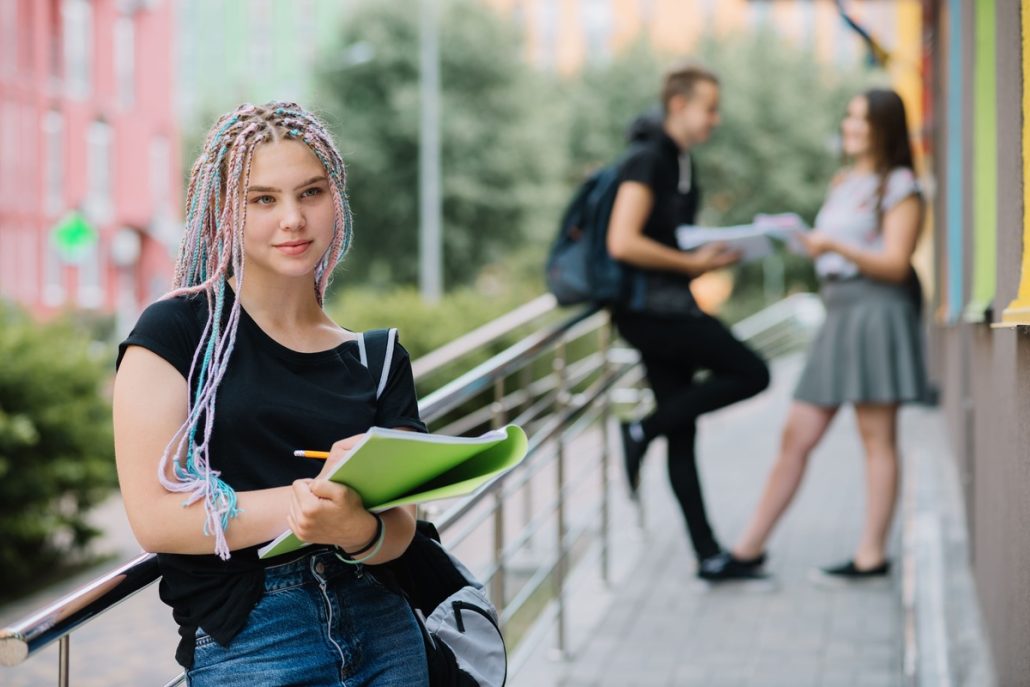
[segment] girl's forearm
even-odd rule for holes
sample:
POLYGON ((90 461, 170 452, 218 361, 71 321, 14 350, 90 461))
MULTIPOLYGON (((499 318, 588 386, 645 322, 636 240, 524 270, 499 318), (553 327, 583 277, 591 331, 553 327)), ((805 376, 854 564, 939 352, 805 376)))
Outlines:
POLYGON ((900 283, 907 277, 910 267, 910 258, 881 251, 872 251, 836 241, 832 241, 830 249, 855 264, 863 275, 883 281, 900 283))
MULTIPOLYGON (((130 499, 125 500, 133 532, 144 550, 156 553, 209 554, 214 552, 214 538, 205 533, 205 510, 202 500, 184 507, 185 494, 166 492, 132 509, 130 499)), ((290 497, 290 486, 237 493, 239 515, 229 520, 225 532, 230 550, 237 550, 266 542, 276 537, 285 528, 290 497)))

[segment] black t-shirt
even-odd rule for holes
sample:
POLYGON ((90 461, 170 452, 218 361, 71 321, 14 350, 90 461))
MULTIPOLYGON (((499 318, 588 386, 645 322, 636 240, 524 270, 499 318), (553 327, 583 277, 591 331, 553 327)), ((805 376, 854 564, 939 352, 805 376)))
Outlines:
MULTIPOLYGON (((644 225, 643 234, 663 245, 679 250, 676 234, 677 227, 686 224, 695 224, 701 194, 695 167, 690 156, 681 152, 673 139, 665 131, 660 130, 634 140, 619 167, 620 183, 629 181, 641 183, 649 187, 653 195, 653 205, 644 225)), ((683 272, 629 266, 634 292, 629 304, 614 309, 617 322, 625 310, 650 316, 671 317, 691 317, 700 312, 690 289, 691 276, 683 272)))
POLYGON ((653 194, 653 206, 645 224, 644 235, 672 248, 678 248, 675 233, 677 227, 684 224, 695 224, 700 201, 700 190, 694 165, 690 156, 681 153, 676 143, 664 131, 646 140, 634 142, 620 166, 620 182, 630 181, 642 183, 650 188, 653 194))
MULTIPOLYGON (((395 346, 385 389, 376 400, 378 381, 362 363, 359 342, 353 339, 325 352, 299 353, 276 343, 242 309, 235 344, 217 395, 215 420, 209 453, 212 467, 221 472, 221 478, 237 491, 285 486, 297 479, 315 477, 323 466, 317 461, 293 457, 294 449, 327 450, 334 441, 368 430, 371 426, 404 427, 427 431, 419 416, 409 356, 400 345, 395 346)), ((240 631, 263 591, 263 566, 278 562, 257 559, 257 546, 234 551, 228 562, 212 555, 158 554, 162 575, 160 597, 171 606, 182 637, 176 658, 184 667, 192 666, 195 630, 200 626, 223 646, 240 631)), ((131 344, 147 348, 169 362, 187 379, 209 313, 205 295, 159 300, 144 311, 132 332, 119 347, 118 363, 131 344)), ((232 303, 232 292, 228 288, 222 322, 227 319, 232 303)), ((194 371, 194 388, 200 370, 194 371)))

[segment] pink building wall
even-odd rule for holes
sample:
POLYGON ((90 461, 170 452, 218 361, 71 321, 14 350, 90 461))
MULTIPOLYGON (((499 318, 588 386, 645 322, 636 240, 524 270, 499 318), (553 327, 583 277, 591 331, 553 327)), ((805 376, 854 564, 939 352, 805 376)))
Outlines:
POLYGON ((174 114, 172 0, 0 0, 0 297, 20 303, 38 316, 46 317, 67 309, 88 309, 132 319, 139 309, 169 288, 182 187, 178 129, 174 114), (100 233, 94 252, 79 265, 63 260, 50 243, 51 230, 62 217, 78 209, 100 233))

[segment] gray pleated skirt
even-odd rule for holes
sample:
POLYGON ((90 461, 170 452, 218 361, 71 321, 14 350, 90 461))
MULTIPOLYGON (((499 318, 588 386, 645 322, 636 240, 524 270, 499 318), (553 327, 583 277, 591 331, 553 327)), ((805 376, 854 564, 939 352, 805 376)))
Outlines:
POLYGON ((860 277, 846 280, 825 282, 819 291, 826 308, 826 318, 809 349, 807 361, 794 393, 795 399, 821 406, 837 406, 847 403, 897 403, 919 401, 925 399, 926 381, 921 331, 915 305, 903 286, 860 277))

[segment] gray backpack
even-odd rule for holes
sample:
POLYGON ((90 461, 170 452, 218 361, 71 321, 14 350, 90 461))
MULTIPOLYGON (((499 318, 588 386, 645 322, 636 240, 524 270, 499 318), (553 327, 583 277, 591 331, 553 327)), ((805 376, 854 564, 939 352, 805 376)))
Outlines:
MULTIPOLYGON (((379 580, 405 597, 419 619, 428 660, 431 687, 503 687, 507 674, 507 655, 496 609, 486 595, 483 585, 441 544, 439 534, 431 522, 419 520, 412 543, 402 556, 386 564, 370 566, 369 571, 379 580)), ((396 329, 370 331, 364 334, 359 342, 362 362, 378 380, 377 398, 385 388, 396 339, 396 329), (369 365, 369 360, 383 362, 379 364, 369 365)))

